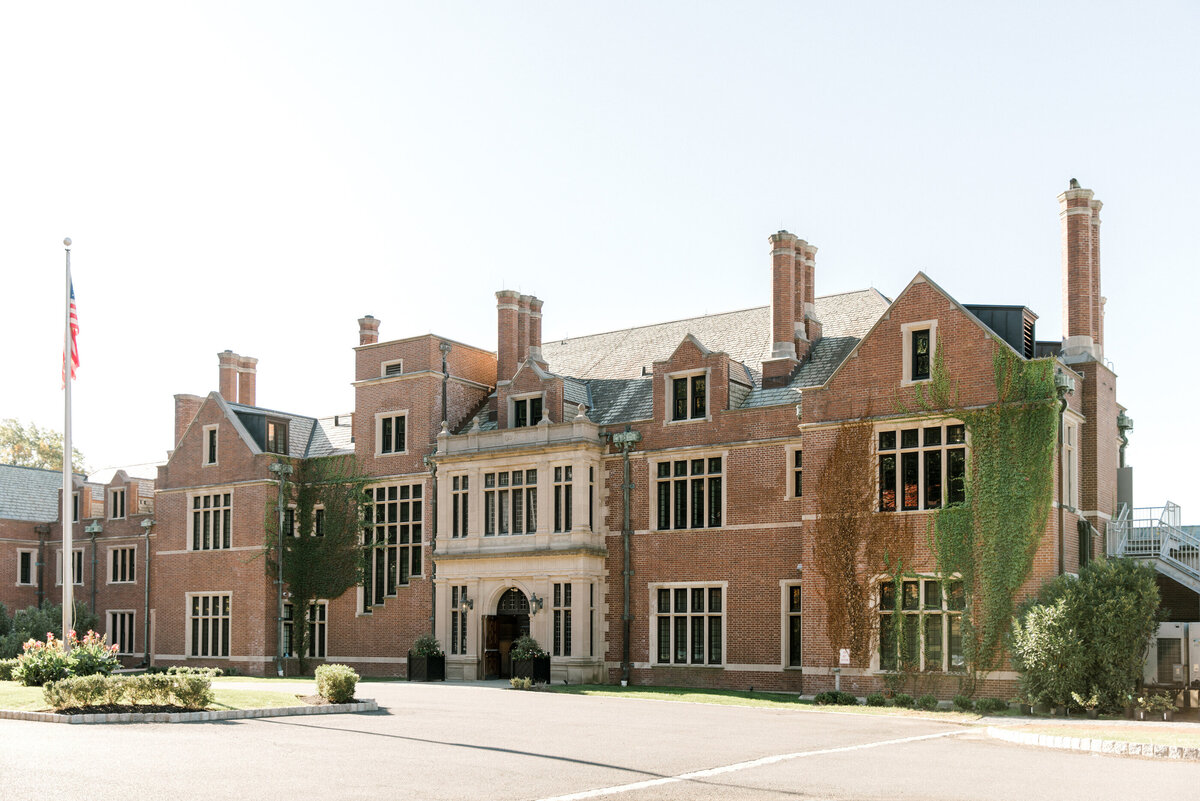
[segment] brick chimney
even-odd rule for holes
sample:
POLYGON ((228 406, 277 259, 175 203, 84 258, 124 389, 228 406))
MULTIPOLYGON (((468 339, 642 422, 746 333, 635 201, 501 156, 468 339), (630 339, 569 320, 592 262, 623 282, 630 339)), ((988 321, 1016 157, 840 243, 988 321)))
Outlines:
POLYGON ((228 402, 237 403, 239 355, 228 349, 218 354, 219 364, 219 394, 228 402))
POLYGON ((497 385, 511 381, 518 363, 519 341, 518 322, 520 293, 513 290, 501 290, 496 293, 497 303, 498 336, 497 349, 497 385))
POLYGON ((549 367, 542 354, 542 315, 543 301, 535 297, 531 297, 529 304, 530 311, 529 328, 529 346, 528 350, 529 356, 545 370, 549 367))
POLYGON ((803 293, 797 294, 796 246, 798 238, 784 229, 770 236, 772 264, 771 282, 771 353, 769 358, 762 363, 764 386, 777 386, 784 383, 798 364, 796 348, 797 320, 797 306, 803 306, 797 299, 803 297, 803 293))
POLYGON ((1100 360, 1103 355, 1103 302, 1101 296, 1099 255, 1099 213, 1103 203, 1094 199, 1093 190, 1081 188, 1076 179, 1071 179, 1069 189, 1058 196, 1062 236, 1064 357, 1073 360, 1100 360))
POLYGON ((359 335, 360 339, 360 346, 378 343, 378 332, 380 321, 369 314, 358 320, 360 327, 359 335))
POLYGON ((529 342, 530 303, 532 296, 523 294, 518 296, 517 335, 517 365, 522 364, 528 356, 529 342))
POLYGON ((238 359, 238 394, 239 402, 245 405, 254 406, 256 398, 256 366, 258 359, 253 357, 243 356, 238 359))
POLYGON ((174 422, 175 435, 173 448, 177 446, 192 421, 200 409, 204 399, 196 395, 184 394, 179 394, 174 396, 175 407, 174 422))
POLYGON ((803 333, 809 343, 809 349, 823 337, 822 326, 815 313, 815 257, 818 249, 806 242, 800 241, 797 250, 797 272, 802 261, 804 277, 803 317, 797 312, 797 323, 803 322, 803 333))

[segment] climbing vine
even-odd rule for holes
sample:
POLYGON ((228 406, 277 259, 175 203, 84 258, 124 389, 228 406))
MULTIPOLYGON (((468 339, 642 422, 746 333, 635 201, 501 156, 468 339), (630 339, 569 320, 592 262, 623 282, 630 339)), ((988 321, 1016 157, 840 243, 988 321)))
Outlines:
MULTIPOLYGON (((308 608, 318 600, 333 600, 360 582, 363 565, 361 535, 361 507, 368 479, 353 456, 346 455, 291 461, 293 472, 283 478, 282 497, 291 514, 285 514, 285 527, 282 539, 283 578, 293 609, 291 653, 299 662, 300 671, 304 673, 309 637, 309 626, 305 624, 308 608), (291 522, 292 532, 286 529, 291 522)), ((279 516, 277 501, 271 500, 266 508, 264 552, 268 574, 272 579, 278 575, 279 516)))
POLYGON ((966 501, 937 510, 930 521, 931 541, 941 575, 959 574, 967 590, 968 612, 963 623, 964 655, 974 674, 998 668, 1014 609, 1015 594, 1028 578, 1051 506, 1054 480, 1053 470, 1058 414, 1051 359, 1024 361, 997 340, 993 360, 996 401, 984 408, 959 408, 956 383, 949 378, 939 352, 935 354, 928 388, 919 385, 913 395, 917 409, 960 419, 967 426, 971 440, 966 501))
MULTIPOLYGON (((873 427, 869 422, 840 426, 828 457, 819 472, 816 531, 814 539, 814 560, 818 581, 815 588, 824 601, 826 628, 833 647, 850 649, 852 666, 867 666, 873 649, 876 630, 872 600, 877 588, 876 579, 880 572, 886 572, 897 582, 912 559, 914 537, 907 517, 875 514, 872 449, 873 427)), ((902 616, 896 616, 898 625, 903 625, 902 616)))

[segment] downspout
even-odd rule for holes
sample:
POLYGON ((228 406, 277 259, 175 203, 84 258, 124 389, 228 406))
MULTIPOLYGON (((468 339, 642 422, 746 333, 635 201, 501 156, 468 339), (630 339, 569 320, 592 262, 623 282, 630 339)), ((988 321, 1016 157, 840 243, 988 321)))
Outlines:
POLYGON ((35 527, 35 532, 39 535, 38 544, 38 552, 36 568, 37 580, 37 606, 40 610, 44 602, 44 572, 43 568, 45 559, 45 549, 46 537, 50 531, 50 527, 44 523, 35 527))
POLYGON ((1057 483, 1058 489, 1058 513, 1059 525, 1057 549, 1057 574, 1062 576, 1065 572, 1065 522, 1063 500, 1063 478, 1064 470, 1063 457, 1065 430, 1065 412, 1068 406, 1067 393, 1074 391, 1074 381, 1061 370, 1057 370, 1054 376, 1055 390, 1060 402, 1058 433, 1057 483))
POLYGON ((143 634, 144 654, 143 667, 150 667, 150 657, 150 583, 151 579, 150 562, 150 533, 155 521, 151 518, 145 518, 141 524, 144 530, 145 537, 144 582, 144 616, 143 634))
POLYGON ((624 432, 608 435, 612 444, 621 450, 623 458, 622 500, 623 504, 622 536, 623 558, 623 603, 622 626, 622 686, 628 686, 631 673, 631 608, 630 599, 632 570, 631 565, 631 494, 633 487, 629 454, 635 444, 641 440, 641 434, 631 430, 630 426, 626 424, 624 432))
MULTIPOLYGON (((430 511, 432 519, 430 542, 430 636, 436 637, 436 579, 437 575, 436 548, 438 529, 438 483, 436 462, 427 456, 425 460, 431 472, 431 488, 430 511)), ((447 358, 452 346, 444 341, 438 344, 442 356, 441 411, 442 431, 448 430, 448 367, 447 358)))
MULTIPOLYGON (((98 558, 97 532, 91 531, 91 543, 93 555, 91 569, 91 613, 96 616, 97 584, 96 586, 98 558)), ((96 528, 100 528, 97 524, 96 528)))

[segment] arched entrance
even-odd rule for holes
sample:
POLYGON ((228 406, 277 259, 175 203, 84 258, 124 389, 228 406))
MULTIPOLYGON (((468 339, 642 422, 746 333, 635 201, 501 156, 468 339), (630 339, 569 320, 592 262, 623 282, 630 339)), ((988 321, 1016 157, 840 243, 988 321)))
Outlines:
POLYGON ((529 615, 530 610, 528 598, 519 588, 511 587, 502 594, 498 601, 495 615, 483 616, 484 642, 483 665, 485 678, 506 678, 511 676, 511 666, 509 651, 514 640, 523 635, 528 635, 530 630, 529 615))

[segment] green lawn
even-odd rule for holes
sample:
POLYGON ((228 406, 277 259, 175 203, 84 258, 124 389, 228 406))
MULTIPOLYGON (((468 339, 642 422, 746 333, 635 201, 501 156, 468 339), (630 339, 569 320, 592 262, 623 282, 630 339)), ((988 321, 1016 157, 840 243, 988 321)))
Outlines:
MULTIPOLYGON (((222 687, 214 683, 215 700, 210 709, 219 710, 235 710, 283 707, 304 705, 293 692, 237 689, 222 687)), ((0 709, 23 711, 49 711, 40 687, 25 687, 10 681, 0 681, 0 709)))
POLYGON ((1004 726, 1006 730, 1066 737, 1072 737, 1187 747, 1200 747, 1200 732, 1192 728, 1173 727, 1168 724, 1156 725, 1152 723, 1124 726, 1105 726, 1101 724, 1093 726, 1047 725, 1004 726))
POLYGON ((949 721, 970 722, 978 720, 979 716, 973 713, 948 712, 929 712, 905 708, 856 706, 819 706, 808 700, 801 700, 797 695, 784 693, 737 691, 733 690, 662 687, 622 687, 610 685, 556 685, 547 689, 552 692, 571 694, 620 697, 651 700, 813 711, 825 711, 855 714, 926 717, 949 721))

